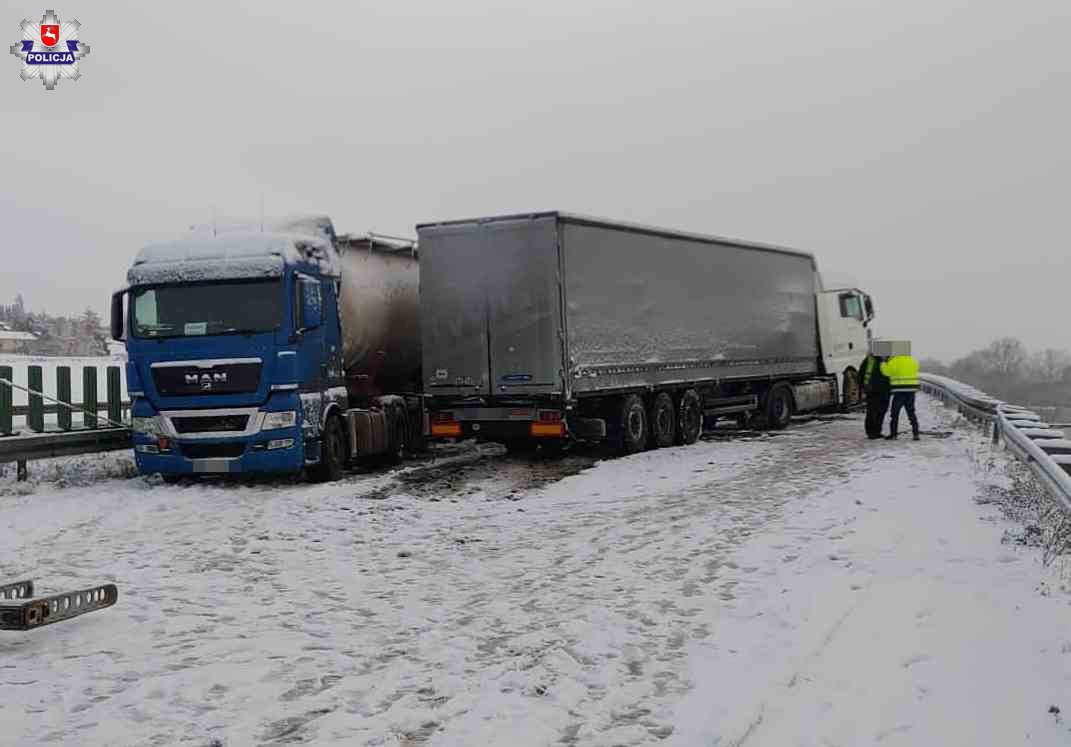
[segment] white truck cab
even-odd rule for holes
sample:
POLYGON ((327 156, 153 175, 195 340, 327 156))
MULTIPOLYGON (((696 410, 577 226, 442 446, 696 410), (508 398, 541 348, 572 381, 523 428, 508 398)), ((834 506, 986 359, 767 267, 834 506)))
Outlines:
POLYGON ((858 375, 859 364, 867 354, 871 331, 868 326, 874 317, 874 305, 870 295, 860 289, 854 279, 820 274, 818 279, 817 312, 819 331, 819 343, 824 373, 837 376, 842 403, 848 406, 857 403, 861 396, 858 375))

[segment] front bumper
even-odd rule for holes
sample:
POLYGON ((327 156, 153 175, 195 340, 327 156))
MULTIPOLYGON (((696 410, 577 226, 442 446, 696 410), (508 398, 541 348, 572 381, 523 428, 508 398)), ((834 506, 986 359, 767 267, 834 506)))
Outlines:
POLYGON ((140 473, 147 474, 158 473, 170 475, 225 474, 256 473, 295 474, 304 467, 304 444, 299 427, 282 430, 264 432, 252 439, 186 440, 180 439, 168 442, 170 449, 164 453, 159 450, 159 442, 149 437, 135 437, 135 460, 140 473), (276 448, 267 448, 274 441, 276 448))

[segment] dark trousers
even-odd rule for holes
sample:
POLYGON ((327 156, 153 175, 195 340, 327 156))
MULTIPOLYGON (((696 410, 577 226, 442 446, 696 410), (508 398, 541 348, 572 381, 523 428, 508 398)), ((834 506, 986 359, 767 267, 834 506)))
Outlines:
POLYGON ((915 407, 916 391, 894 391, 892 394, 892 410, 890 428, 890 435, 896 435, 898 432, 898 422, 901 409, 906 410, 912 429, 913 435, 918 435, 919 431, 919 426, 916 414, 915 407))
POLYGON ((881 437, 883 423, 890 404, 890 393, 884 393, 872 392, 867 394, 867 406, 865 426, 867 436, 870 438, 877 438, 881 437))

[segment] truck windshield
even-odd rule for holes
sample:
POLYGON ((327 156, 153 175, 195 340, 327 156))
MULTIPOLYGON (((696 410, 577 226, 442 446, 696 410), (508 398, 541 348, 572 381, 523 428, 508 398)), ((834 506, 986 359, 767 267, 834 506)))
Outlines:
POLYGON ((282 324, 284 301, 281 280, 221 282, 159 286, 138 288, 133 292, 132 317, 134 336, 144 338, 162 338, 273 331, 282 324))

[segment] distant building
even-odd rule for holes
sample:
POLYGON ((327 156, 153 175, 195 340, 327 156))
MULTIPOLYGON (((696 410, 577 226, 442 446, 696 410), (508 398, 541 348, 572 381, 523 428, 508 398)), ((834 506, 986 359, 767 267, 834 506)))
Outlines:
POLYGON ((16 353, 20 352, 27 346, 37 341, 37 336, 29 332, 14 331, 7 328, 3 325, 4 328, 0 328, 0 353, 16 353))

